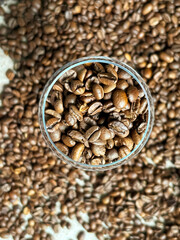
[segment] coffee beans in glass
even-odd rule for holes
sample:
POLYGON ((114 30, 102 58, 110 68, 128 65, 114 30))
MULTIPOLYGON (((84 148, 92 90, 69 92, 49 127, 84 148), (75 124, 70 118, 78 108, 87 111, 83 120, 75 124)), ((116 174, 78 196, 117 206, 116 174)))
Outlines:
POLYGON ((42 94, 39 106, 39 118, 41 130, 46 141, 52 150, 60 159, 73 165, 88 170, 106 170, 114 168, 126 162, 139 153, 147 141, 152 129, 154 118, 153 100, 147 85, 138 73, 128 65, 112 58, 97 56, 78 59, 65 65, 56 72, 53 75, 47 83, 42 94))

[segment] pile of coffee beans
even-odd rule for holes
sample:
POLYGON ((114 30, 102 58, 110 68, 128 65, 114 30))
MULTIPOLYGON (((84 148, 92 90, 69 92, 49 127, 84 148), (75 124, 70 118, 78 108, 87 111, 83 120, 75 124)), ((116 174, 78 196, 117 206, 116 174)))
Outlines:
POLYGON ((27 1, 19 0, 18 3, 10 6, 10 13, 6 13, 0 6, 0 13, 4 18, 5 24, 0 25, 0 46, 14 61, 15 77, 10 71, 6 74, 12 79, 1 94, 2 104, 0 111, 0 237, 5 238, 10 234, 14 240, 23 240, 27 238, 35 240, 49 240, 53 238, 46 230, 50 225, 57 233, 63 227, 71 228, 67 217, 76 218, 88 232, 94 232, 99 240, 109 239, 114 240, 179 240, 180 217, 180 185, 179 181, 180 167, 180 87, 179 83, 180 55, 180 33, 178 24, 180 20, 180 5, 179 0, 170 1, 158 0, 146 1, 128 0, 77 0, 31 0, 27 1), (38 119, 38 104, 44 86, 54 72, 66 63, 77 58, 90 55, 102 55, 116 58, 122 61, 130 63, 143 77, 149 86, 154 99, 155 109, 155 124, 149 141, 137 158, 114 170, 100 173, 90 172, 84 172, 65 164, 55 157, 46 145, 41 135, 38 119), (90 222, 83 221, 81 212, 87 213, 90 222), (56 212, 59 201, 61 205, 60 211, 56 212))
POLYGON ((128 73, 112 65, 97 62, 91 63, 83 64, 73 69, 66 71, 53 86, 47 99, 45 112, 46 118, 46 126, 50 137, 60 151, 69 156, 75 161, 77 161, 88 164, 96 165, 109 163, 127 156, 139 143, 146 129, 148 113, 147 101, 141 88, 137 83, 128 73))

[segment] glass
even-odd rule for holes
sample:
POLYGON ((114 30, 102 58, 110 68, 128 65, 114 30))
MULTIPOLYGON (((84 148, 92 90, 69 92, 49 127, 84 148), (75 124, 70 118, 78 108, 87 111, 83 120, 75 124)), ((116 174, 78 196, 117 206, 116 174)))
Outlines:
POLYGON ((107 57, 99 56, 92 56, 88 57, 80 58, 74 61, 68 63, 55 72, 49 80, 45 86, 39 103, 39 116, 40 128, 44 138, 48 145, 58 158, 59 158, 63 161, 72 165, 75 167, 91 171, 100 171, 109 170, 117 167, 129 161, 135 157, 142 149, 146 143, 150 135, 153 126, 154 118, 154 110, 153 99, 151 95, 150 91, 148 87, 142 78, 133 68, 126 64, 115 59, 107 57), (136 80, 143 90, 148 103, 148 120, 146 129, 144 134, 139 144, 125 157, 114 162, 102 165, 91 165, 78 162, 73 160, 58 149, 53 142, 50 137, 47 130, 45 120, 45 103, 51 89, 57 80, 67 71, 73 68, 82 64, 89 63, 91 62, 96 62, 108 64, 112 64, 117 66, 121 69, 127 72, 132 76, 134 80, 136 80))

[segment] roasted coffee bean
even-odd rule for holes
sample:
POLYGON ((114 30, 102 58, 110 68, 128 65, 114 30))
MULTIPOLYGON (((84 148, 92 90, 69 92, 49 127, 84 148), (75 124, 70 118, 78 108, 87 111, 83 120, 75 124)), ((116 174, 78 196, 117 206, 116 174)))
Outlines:
POLYGON ((62 114, 64 110, 62 99, 58 99, 60 100, 56 100, 54 104, 54 108, 56 112, 62 114))
POLYGON ((83 114, 79 111, 75 105, 70 105, 69 108, 69 113, 73 115, 78 121, 82 121, 83 119, 83 114))
POLYGON ((69 94, 65 97, 64 104, 65 108, 68 108, 69 106, 70 105, 74 105, 76 101, 77 97, 75 94, 69 94))
POLYGON ((76 143, 71 137, 66 135, 62 135, 62 140, 65 145, 69 147, 73 147, 76 143))
POLYGON ((127 146, 123 146, 119 148, 119 152, 117 153, 119 153, 119 157, 122 158, 126 157, 130 152, 129 148, 127 146))
POLYGON ((83 83, 79 80, 75 80, 71 82, 71 89, 75 95, 80 95, 84 93, 85 92, 85 88, 83 83))
POLYGON ((104 127, 102 127, 101 130, 100 134, 100 138, 101 140, 105 140, 105 141, 113 138, 112 133, 108 128, 104 127))
POLYGON ((122 90, 115 90, 113 93, 112 99, 113 101, 114 106, 117 108, 121 109, 125 108, 128 103, 128 99, 126 93, 122 90))
POLYGON ((140 140, 141 142, 141 137, 140 136, 134 128, 131 133, 132 139, 133 140, 135 144, 139 144, 140 140))
POLYGON ((14 79, 15 75, 15 73, 10 69, 9 68, 6 72, 6 74, 7 78, 11 81, 14 79))
POLYGON ((125 137, 129 135, 129 131, 125 124, 121 123, 123 122, 117 121, 113 121, 109 123, 108 126, 108 127, 114 131, 116 135, 120 136, 121 137, 125 137))
POLYGON ((67 112, 66 114, 65 112, 64 118, 68 126, 74 126, 76 124, 77 120, 74 115, 69 112, 67 112))
POLYGON ((100 156, 104 156, 106 151, 106 150, 104 145, 98 145, 93 143, 91 147, 91 149, 94 155, 98 157, 100 156))
POLYGON ((96 100, 101 100, 104 96, 104 91, 101 85, 97 84, 93 84, 92 89, 94 97, 95 95, 96 100))
POLYGON ((107 151, 107 155, 106 156, 109 161, 114 161, 112 160, 118 159, 119 155, 118 156, 118 151, 115 149, 111 149, 107 151))
POLYGON ((116 87, 116 84, 113 84, 109 85, 104 85, 103 89, 104 93, 109 93, 113 91, 116 87))
POLYGON ((102 103, 97 101, 94 102, 89 105, 88 114, 93 116, 94 115, 101 112, 103 107, 102 103))
POLYGON ((51 138, 53 142, 58 142, 59 141, 61 137, 61 133, 59 129, 58 129, 54 131, 49 133, 50 137, 51 138))
POLYGON ((129 85, 126 80, 121 79, 119 80, 118 80, 116 84, 116 88, 119 89, 123 90, 127 89, 129 85))
POLYGON ((68 155, 69 151, 68 147, 63 144, 59 142, 54 144, 56 145, 56 147, 62 152, 66 155, 68 155))
POLYGON ((101 134, 101 131, 99 126, 93 126, 87 130, 85 134, 85 138, 91 143, 92 143, 97 140, 98 140, 101 134))
POLYGON ((134 86, 130 86, 127 90, 128 98, 130 102, 135 102, 137 99, 139 95, 139 93, 138 89, 134 86))
POLYGON ((103 84, 106 85, 111 85, 116 83, 117 79, 112 73, 99 73, 98 76, 99 81, 103 84))
POLYGON ((85 240, 85 232, 82 231, 78 233, 77 238, 79 240, 85 240))
POLYGON ((80 158, 84 150, 84 146, 85 147, 83 143, 77 143, 73 148, 71 154, 71 158, 75 161, 79 161, 80 158))

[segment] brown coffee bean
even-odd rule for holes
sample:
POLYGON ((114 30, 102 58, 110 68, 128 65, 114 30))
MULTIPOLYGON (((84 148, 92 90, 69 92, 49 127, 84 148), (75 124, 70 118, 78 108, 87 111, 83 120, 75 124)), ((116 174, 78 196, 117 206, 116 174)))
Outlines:
POLYGON ((67 112, 68 113, 65 113, 64 117, 66 122, 68 126, 74 126, 76 124, 77 120, 75 117, 75 115, 74 117, 71 113, 67 112))
POLYGON ((50 34, 56 32, 56 30, 55 26, 48 24, 50 25, 46 25, 45 24, 44 29, 45 34, 50 34))
POLYGON ((99 73, 98 76, 99 81, 105 85, 109 85, 114 84, 116 83, 117 79, 112 73, 99 73))
POLYGON ((64 104, 65 108, 66 108, 70 107, 68 106, 72 104, 73 106, 75 104, 77 97, 75 94, 69 94, 65 97, 64 104))
POLYGON ((56 145, 56 147, 62 152, 66 155, 68 155, 69 151, 68 147, 63 144, 59 142, 54 144, 56 145))
POLYGON ((121 145, 127 146, 129 149, 130 150, 132 150, 134 145, 134 144, 133 140, 129 137, 124 137, 126 138, 121 139, 121 145))
POLYGON ((160 56, 160 59, 168 63, 172 63, 174 59, 174 58, 167 53, 165 52, 161 52, 159 56, 160 56))
POLYGON ((95 83, 94 85, 93 83, 92 89, 94 97, 95 95, 96 100, 101 100, 104 96, 104 91, 101 85, 95 83))
POLYGON ((141 142, 141 137, 140 136, 134 128, 131 133, 132 140, 133 140, 135 144, 139 144, 140 140, 141 142))
POLYGON ((153 5, 151 3, 147 3, 147 5, 146 3, 142 10, 142 14, 145 15, 149 14, 153 9, 153 5))
POLYGON ((62 135, 62 140, 65 145, 69 147, 73 147, 76 143, 71 137, 66 135, 62 135))
POLYGON ((77 71, 77 75, 78 79, 82 82, 84 81, 87 71, 87 70, 84 66, 80 65, 78 70, 77 71))
POLYGON ((113 84, 109 85, 104 85, 103 89, 104 93, 109 93, 113 91, 116 87, 116 84, 113 84))
POLYGON ((68 135, 74 140, 78 142, 84 143, 83 142, 85 141, 85 137, 83 136, 81 132, 74 130, 72 130, 68 132, 68 135))
POLYGON ((112 161, 118 158, 119 157, 118 153, 116 149, 111 149, 107 151, 107 155, 106 156, 108 160, 112 161))
POLYGON ((54 108, 56 112, 62 114, 64 110, 62 99, 58 99, 60 100, 56 100, 54 104, 54 108))
POLYGON ((85 232, 84 231, 80 231, 77 236, 77 239, 80 240, 85 240, 85 232))
POLYGON ((103 66, 103 65, 98 62, 95 62, 94 65, 95 72, 96 71, 100 73, 106 72, 105 71, 105 70, 103 66))
POLYGON ((102 127, 101 130, 100 139, 103 140, 108 140, 112 138, 113 138, 113 137, 110 130, 105 127, 102 127))
POLYGON ((69 113, 73 115, 78 121, 82 121, 83 119, 83 114, 79 111, 75 105, 70 105, 69 108, 69 113))
POLYGON ((11 81, 14 79, 15 75, 15 73, 10 69, 9 68, 6 72, 6 74, 7 78, 11 81))
POLYGON ((96 101, 92 103, 91 103, 88 110, 89 115, 93 115, 92 116, 102 111, 103 106, 101 102, 96 101))
POLYGON ((91 149, 94 155, 98 157, 100 156, 104 156, 106 151, 106 150, 104 145, 98 145, 93 143, 91 147, 91 149))
POLYGON ((73 148, 71 154, 71 158, 75 161, 79 161, 80 158, 84 150, 84 146, 85 147, 83 143, 77 143, 73 148))
POLYGON ((99 126, 93 126, 87 130, 85 134, 85 138, 91 143, 92 143, 97 140, 98 140, 101 134, 101 131, 99 126))
POLYGON ((61 137, 61 134, 60 129, 59 131, 58 129, 54 131, 49 133, 50 137, 51 138, 53 142, 55 142, 59 141, 61 137))
POLYGON ((119 157, 122 158, 126 157, 130 152, 129 148, 126 146, 122 146, 121 148, 120 146, 118 153, 119 153, 119 157))
POLYGON ((115 69, 110 65, 106 65, 106 70, 107 72, 112 74, 116 79, 118 79, 118 75, 115 69))
POLYGON ((120 109, 125 108, 128 103, 128 99, 126 93, 122 90, 118 90, 120 89, 116 90, 113 92, 113 96, 112 97, 113 103, 115 107, 120 109))
POLYGON ((102 162, 101 158, 93 158, 95 159, 91 160, 91 165, 100 165, 102 162))
POLYGON ((85 88, 83 83, 79 80, 73 80, 71 83, 71 89, 75 95, 81 95, 85 92, 85 88))
POLYGON ((114 131, 116 135, 117 135, 124 138, 125 137, 126 137, 129 135, 129 131, 125 124, 121 123, 123 122, 117 121, 113 121, 109 123, 108 126, 108 127, 114 131))
POLYGON ((130 86, 127 90, 127 92, 128 98, 130 102, 135 102, 137 99, 139 95, 139 92, 137 88, 133 86, 130 86))
POLYGON ((51 109, 47 109, 46 111, 45 109, 45 113, 54 117, 61 120, 61 114, 60 114, 57 112, 51 109))
POLYGON ((124 89, 128 88, 129 85, 126 80, 121 79, 117 81, 116 85, 117 89, 126 90, 124 89))

